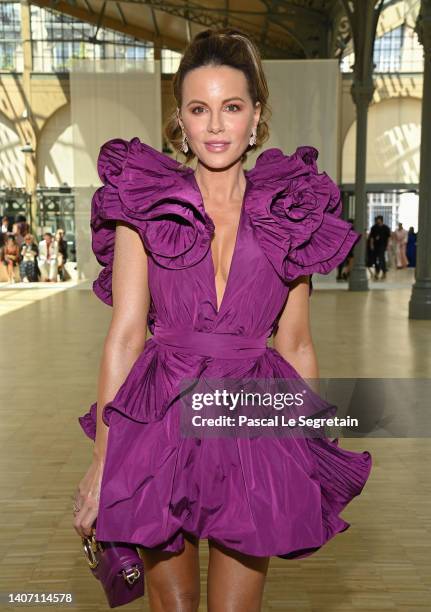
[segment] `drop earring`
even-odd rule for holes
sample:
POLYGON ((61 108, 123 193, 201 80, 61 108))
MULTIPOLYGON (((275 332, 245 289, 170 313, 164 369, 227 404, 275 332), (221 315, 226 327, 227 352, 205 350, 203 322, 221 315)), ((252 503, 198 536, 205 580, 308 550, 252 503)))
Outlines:
POLYGON ((182 133, 182 140, 181 149, 185 155, 188 152, 189 148, 187 143, 187 139, 184 130, 182 133))
POLYGON ((254 146, 256 143, 256 128, 254 128, 251 135, 249 142, 250 147, 251 146, 254 146))
POLYGON ((182 131, 182 142, 180 146, 180 150, 185 154, 187 153, 189 149, 187 141, 187 138, 180 121, 179 114, 179 110, 177 106, 177 121, 182 131))

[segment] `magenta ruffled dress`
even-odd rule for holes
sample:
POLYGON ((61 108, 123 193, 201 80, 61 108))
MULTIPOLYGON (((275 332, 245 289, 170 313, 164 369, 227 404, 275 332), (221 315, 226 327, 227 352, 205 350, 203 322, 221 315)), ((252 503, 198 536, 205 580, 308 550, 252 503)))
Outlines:
MULTIPOLYGON (((126 221, 138 231, 148 256, 151 303, 147 321, 151 336, 113 399, 103 407, 103 419, 109 430, 95 538, 102 541, 118 541, 166 551, 182 551, 185 531, 250 555, 305 558, 351 525, 339 515, 349 502, 361 492, 369 476, 372 461, 370 453, 345 450, 326 438, 254 437, 193 437, 180 434, 181 387, 182 379, 219 378, 301 378, 298 372, 274 349, 267 346, 267 340, 276 329, 292 281, 300 275, 326 274, 342 262, 361 236, 341 216, 340 190, 325 172, 319 173, 316 162, 319 152, 312 146, 299 146, 291 156, 274 147, 260 153, 254 168, 245 172, 247 183, 232 262, 224 296, 218 311, 210 242, 215 228, 206 210, 192 169, 134 138, 129 141, 118 138, 103 143, 98 159, 98 171, 103 184, 93 195, 91 213, 92 249, 103 268, 93 284, 94 293, 107 305, 112 305, 112 271, 116 220, 126 221)), ((87 437, 96 438, 96 403, 78 420, 87 437)))

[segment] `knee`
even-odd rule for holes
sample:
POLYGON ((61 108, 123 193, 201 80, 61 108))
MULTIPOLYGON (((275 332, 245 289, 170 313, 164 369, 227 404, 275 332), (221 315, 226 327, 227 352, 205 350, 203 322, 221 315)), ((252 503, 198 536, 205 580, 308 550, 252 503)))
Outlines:
POLYGON ((172 592, 168 592, 160 593, 161 609, 165 612, 198 612, 200 600, 200 593, 193 590, 187 591, 172 592))

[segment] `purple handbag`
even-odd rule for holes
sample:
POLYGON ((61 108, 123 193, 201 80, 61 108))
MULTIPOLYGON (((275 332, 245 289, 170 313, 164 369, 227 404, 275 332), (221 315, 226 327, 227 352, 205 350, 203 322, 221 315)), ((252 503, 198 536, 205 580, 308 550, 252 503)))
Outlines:
POLYGON ((110 608, 121 606, 145 595, 144 569, 142 560, 135 545, 126 543, 97 541, 93 530, 91 537, 82 537, 84 552, 93 575, 100 581, 105 592, 110 608))

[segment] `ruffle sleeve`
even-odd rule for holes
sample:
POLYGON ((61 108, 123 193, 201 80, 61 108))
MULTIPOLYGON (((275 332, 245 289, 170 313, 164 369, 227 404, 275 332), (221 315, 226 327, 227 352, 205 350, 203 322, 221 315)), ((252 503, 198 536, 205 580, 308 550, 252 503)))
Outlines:
POLYGON ((112 271, 114 252, 116 223, 121 220, 132 226, 139 234, 147 253, 161 266, 172 269, 177 269, 192 266, 202 259, 209 248, 214 227, 193 189, 180 168, 179 163, 136 138, 129 141, 119 138, 109 140, 101 146, 97 162, 97 170, 103 185, 94 192, 91 204, 91 221, 92 251, 103 268, 93 283, 93 292, 106 304, 112 306, 112 271))
MULTIPOLYGON (((351 224, 340 217, 342 210, 340 189, 326 172, 319 173, 316 161, 318 157, 318 150, 311 146, 299 146, 293 155, 287 156, 278 148, 272 148, 263 152, 258 158, 254 169, 249 172, 249 177, 256 186, 256 191, 251 203, 251 218, 259 244, 277 273, 285 283, 290 283, 301 275, 327 274, 344 261, 351 250, 361 237, 360 233, 356 232, 351 224)), ((312 284, 310 279, 310 294, 312 290, 312 284)))

